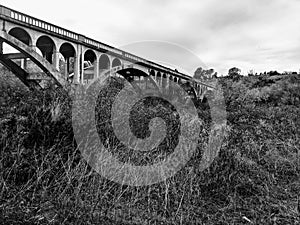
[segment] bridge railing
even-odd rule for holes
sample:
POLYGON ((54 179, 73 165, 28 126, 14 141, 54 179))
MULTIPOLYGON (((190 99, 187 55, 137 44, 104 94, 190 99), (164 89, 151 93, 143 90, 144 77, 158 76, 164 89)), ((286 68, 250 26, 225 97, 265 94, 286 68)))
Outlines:
POLYGON ((123 55, 123 51, 113 47, 100 42, 87 37, 84 37, 84 43, 94 46, 94 47, 102 49, 119 55, 123 55))
POLYGON ((70 38, 75 40, 79 40, 79 36, 78 34, 68 30, 52 24, 36 18, 17 11, 0 5, 0 14, 10 18, 11 19, 16 21, 19 22, 42 29, 70 38))

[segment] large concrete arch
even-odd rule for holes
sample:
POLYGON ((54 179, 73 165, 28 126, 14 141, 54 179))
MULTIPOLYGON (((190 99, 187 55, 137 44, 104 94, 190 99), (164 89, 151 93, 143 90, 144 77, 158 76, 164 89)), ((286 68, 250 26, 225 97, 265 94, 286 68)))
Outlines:
MULTIPOLYGON (((122 69, 117 71, 117 74, 121 75, 122 77, 128 81, 129 81, 130 83, 133 87, 138 93, 143 94, 142 90, 140 88, 135 82, 131 82, 132 81, 134 80, 134 77, 138 77, 149 78, 149 75, 145 72, 142 70, 135 68, 125 68, 127 69, 122 69)), ((158 87, 153 79, 150 79, 150 82, 153 84, 157 91, 160 91, 159 87, 158 87)))
MULTIPOLYGON (((45 59, 41 56, 31 47, 4 31, 0 31, 0 40, 8 44, 16 49, 29 58, 44 72, 46 77, 40 77, 40 79, 50 79, 54 81, 54 83, 60 86, 64 86, 67 82, 66 81, 61 75, 59 71, 45 59)), ((21 70, 19 70, 13 69, 13 71, 17 76, 21 76, 25 79, 24 83, 30 79, 30 74, 23 70, 23 74, 22 74, 21 70)), ((3 57, 2 55, 2 59, 3 61, 3 57)))

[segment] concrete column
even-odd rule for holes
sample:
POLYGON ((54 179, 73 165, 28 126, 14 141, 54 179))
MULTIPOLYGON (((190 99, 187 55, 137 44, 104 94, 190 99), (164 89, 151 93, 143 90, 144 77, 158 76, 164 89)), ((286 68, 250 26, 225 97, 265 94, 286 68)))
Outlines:
POLYGON ((25 61, 26 60, 22 59, 20 61, 20 67, 23 69, 25 69, 25 61))
POLYGON ((23 59, 24 61, 24 68, 26 71, 27 67, 27 58, 23 59))
POLYGON ((84 55, 85 54, 81 53, 80 58, 80 69, 81 67, 80 72, 80 83, 83 84, 84 80, 84 55))
POLYGON ((3 19, 2 26, 2 31, 6 32, 6 25, 4 20, 3 19))
POLYGON ((74 59, 74 76, 73 83, 77 84, 81 81, 79 81, 80 75, 80 59, 79 61, 80 57, 79 56, 75 56, 74 59))
POLYGON ((74 78, 76 84, 82 84, 83 82, 83 75, 84 69, 83 71, 84 65, 84 63, 83 50, 81 45, 78 45, 77 49, 76 62, 75 60, 76 64, 75 62, 76 73, 75 73, 76 75, 75 80, 74 78))
MULTIPOLYGON (((145 89, 146 91, 148 87, 149 77, 145 77, 145 82, 144 80, 145 84, 145 89)), ((150 75, 149 74, 149 76, 150 76, 150 75)))
POLYGON ((68 79, 69 75, 69 58, 67 58, 66 60, 65 58, 64 67, 64 76, 66 80, 68 79))
POLYGON ((93 64, 94 66, 94 78, 98 78, 99 76, 99 62, 97 58, 96 58, 93 64))
POLYGON ((81 80, 82 64, 81 62, 82 58, 82 46, 78 45, 77 46, 77 51, 75 56, 74 57, 74 76, 73 83, 76 84, 80 84, 81 80))
POLYGON ((166 75, 166 78, 163 78, 163 80, 164 86, 163 84, 164 88, 163 86, 163 91, 166 95, 168 93, 169 79, 169 75, 168 74, 164 74, 166 75))
POLYGON ((53 55, 53 65, 59 72, 59 58, 60 52, 54 52, 53 55))
POLYGON ((174 82, 172 77, 172 80, 170 76, 169 78, 169 85, 168 87, 169 95, 171 95, 172 97, 173 93, 173 82, 174 82))

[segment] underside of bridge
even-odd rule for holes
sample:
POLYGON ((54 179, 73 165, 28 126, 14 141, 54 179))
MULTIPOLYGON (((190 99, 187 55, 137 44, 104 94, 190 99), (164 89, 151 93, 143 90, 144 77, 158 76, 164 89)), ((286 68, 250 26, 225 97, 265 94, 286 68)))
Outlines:
POLYGON ((48 43, 46 38, 41 38, 37 43, 45 57, 38 54, 31 45, 32 41, 31 42, 30 36, 21 29, 11 29, 8 33, 0 30, 0 44, 3 45, 3 42, 16 49, 18 53, 0 54, 0 59, 1 63, 10 69, 26 86, 33 87, 37 87, 42 80, 47 80, 52 82, 60 86, 65 84, 65 81, 62 77, 59 71, 57 71, 51 63, 52 59, 51 57, 53 53, 53 43, 48 43), (31 71, 25 68, 25 65, 29 59, 41 70, 39 71, 31 71))
POLYGON ((182 88, 178 88, 178 86, 170 80, 168 82, 167 78, 168 79, 166 75, 161 76, 160 72, 156 75, 156 81, 153 77, 153 72, 149 75, 143 71, 133 68, 129 68, 127 69, 119 70, 117 73, 121 75, 125 79, 130 82, 131 82, 132 86, 142 95, 154 91, 154 93, 161 95, 166 94, 164 95, 170 96, 174 95, 175 90, 176 91, 184 91, 186 92, 181 94, 185 97, 185 93, 189 96, 191 97, 191 99, 195 100, 197 99, 197 95, 196 91, 190 82, 181 83, 177 84, 182 88))

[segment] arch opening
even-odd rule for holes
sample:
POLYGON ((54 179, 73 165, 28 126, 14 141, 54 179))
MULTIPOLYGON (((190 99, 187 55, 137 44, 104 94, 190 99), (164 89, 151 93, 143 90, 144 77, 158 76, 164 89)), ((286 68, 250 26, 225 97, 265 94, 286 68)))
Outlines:
MULTIPOLYGON (((59 53, 60 53, 59 60, 59 70, 64 74, 67 79, 70 79, 70 74, 73 74, 75 70, 75 63, 76 53, 75 49, 72 44, 68 43, 64 43, 60 46, 59 53)), ((73 77, 74 79, 74 76, 73 77)))
POLYGON ((54 42, 50 37, 46 36, 40 36, 37 41, 36 46, 41 52, 43 57, 49 62, 52 64, 54 60, 53 61, 54 54, 56 50, 56 46, 54 42))
POLYGON ((162 80, 162 88, 165 92, 165 90, 167 86, 167 81, 168 83, 167 78, 167 76, 164 72, 162 80))
POLYGON ((63 43, 60 47, 59 51, 63 56, 66 60, 66 58, 75 57, 76 53, 75 49, 72 44, 68 43, 63 43))
MULTIPOLYGON (((23 55, 19 54, 21 52, 17 50, 17 49, 6 43, 2 46, 4 46, 4 49, 3 49, 5 53, 11 54, 15 56, 12 60, 14 62, 18 65, 23 69, 25 69, 27 68, 28 60, 29 62, 28 58, 23 55)), ((29 46, 33 45, 32 44, 32 39, 28 32, 25 30, 21 28, 17 27, 13 28, 7 33, 17 39, 23 43, 29 46)))
POLYGON ((157 83, 160 87, 161 83, 161 80, 162 76, 160 72, 158 72, 156 78, 157 83))
POLYGON ((99 74, 100 74, 104 71, 110 69, 110 61, 109 57, 106 54, 102 54, 99 59, 99 74))
POLYGON ((122 64, 120 59, 116 58, 112 61, 112 68, 119 66, 123 65, 122 64))
POLYGON ((29 46, 32 45, 32 39, 30 35, 29 36, 28 32, 21 28, 15 27, 17 28, 12 28, 8 33, 12 36, 29 46))
POLYGON ((150 70, 150 76, 155 76, 155 71, 154 70, 150 70))
POLYGON ((97 57, 94 51, 89 49, 84 54, 84 66, 83 81, 85 84, 89 83, 89 81, 94 79, 97 75, 97 57))

